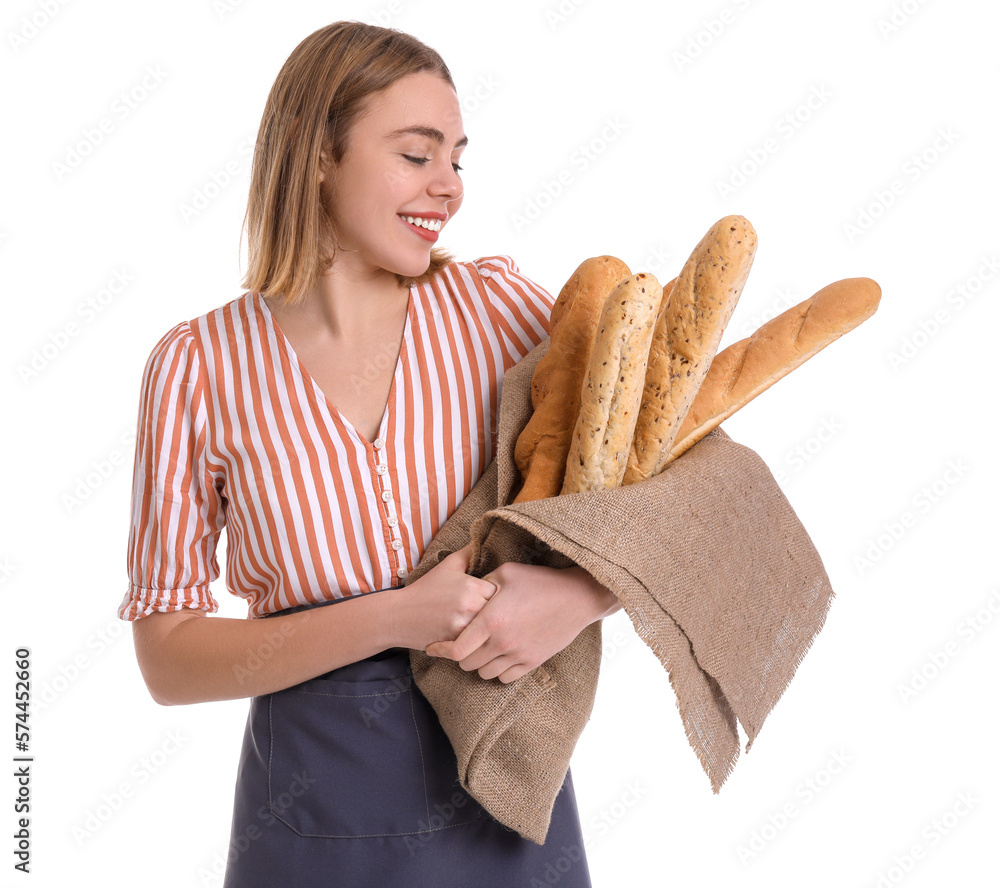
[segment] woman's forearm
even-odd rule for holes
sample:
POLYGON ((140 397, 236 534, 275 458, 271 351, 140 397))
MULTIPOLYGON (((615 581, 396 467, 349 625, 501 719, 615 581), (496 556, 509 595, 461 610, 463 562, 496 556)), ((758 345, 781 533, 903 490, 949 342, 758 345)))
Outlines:
POLYGON ((587 625, 611 615, 621 609, 621 605, 617 597, 606 587, 601 584, 583 568, 579 566, 565 569, 578 578, 581 584, 581 591, 588 596, 592 606, 593 619, 589 620, 587 625))
POLYGON ((284 616, 250 620, 209 616, 202 611, 155 613, 134 622, 133 635, 139 667, 152 697, 160 704, 171 705, 250 697, 278 691, 395 646, 387 613, 393 602, 392 589, 284 616))
POLYGON ((605 611, 600 615, 602 619, 622 610, 622 605, 618 598, 609 590, 608 594, 610 597, 611 601, 609 601, 608 606, 605 611))

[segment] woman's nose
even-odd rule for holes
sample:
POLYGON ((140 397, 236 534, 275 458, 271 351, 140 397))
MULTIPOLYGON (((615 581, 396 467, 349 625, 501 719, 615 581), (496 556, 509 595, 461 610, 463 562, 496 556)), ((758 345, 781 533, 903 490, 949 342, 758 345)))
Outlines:
POLYGON ((452 161, 448 158, 440 169, 432 184, 431 189, 435 194, 442 195, 450 199, 454 199, 462 194, 464 186, 460 176, 452 165, 452 161))

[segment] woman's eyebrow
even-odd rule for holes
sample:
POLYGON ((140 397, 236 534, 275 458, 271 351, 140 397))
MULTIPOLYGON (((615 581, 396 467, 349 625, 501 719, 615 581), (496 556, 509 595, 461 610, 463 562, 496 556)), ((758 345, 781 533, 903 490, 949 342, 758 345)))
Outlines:
MULTIPOLYGON (((385 138, 389 140, 397 139, 407 135, 417 135, 431 138, 440 144, 443 144, 445 140, 444 134, 438 129, 434 127, 421 125, 415 125, 391 131, 385 138)), ((455 145, 456 148, 466 145, 468 142, 468 136, 463 136, 455 145)))

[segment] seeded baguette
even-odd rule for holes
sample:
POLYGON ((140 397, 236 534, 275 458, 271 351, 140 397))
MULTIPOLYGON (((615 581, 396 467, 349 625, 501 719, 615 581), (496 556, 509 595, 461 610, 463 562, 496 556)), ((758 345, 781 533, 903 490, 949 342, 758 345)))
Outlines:
POLYGON ((630 484, 657 475, 669 458, 674 440, 708 370, 749 274, 757 246, 756 232, 745 217, 732 215, 721 219, 712 226, 692 252, 659 310, 649 352, 641 404, 622 485, 630 484))
POLYGON ((717 354, 683 422, 666 462, 671 462, 748 402, 828 345, 874 314, 880 301, 881 289, 875 281, 867 278, 850 278, 831 283, 806 300, 764 324, 749 338, 736 342, 717 354))
POLYGON ((586 259, 574 272, 560 291, 550 315, 549 330, 550 344, 546 355, 538 362, 532 378, 533 414, 516 440, 514 455, 523 483, 513 503, 558 495, 563 482, 572 437, 580 407, 580 398, 585 382, 604 305, 616 285, 631 274, 627 265, 615 257, 606 255, 586 259))
POLYGON ((621 280, 605 302, 585 384, 581 393, 579 414, 573 432, 561 494, 617 487, 621 484, 642 396, 646 365, 657 312, 662 300, 663 288, 651 273, 638 273, 621 280))

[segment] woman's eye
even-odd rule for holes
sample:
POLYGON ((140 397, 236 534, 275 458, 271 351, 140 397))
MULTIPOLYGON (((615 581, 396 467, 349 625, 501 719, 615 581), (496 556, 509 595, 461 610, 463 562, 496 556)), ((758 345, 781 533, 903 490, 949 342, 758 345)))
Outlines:
MULTIPOLYGON (((406 155, 401 155, 407 160, 415 164, 422 165, 430 161, 430 158, 424 157, 418 157, 406 155)), ((456 163, 452 165, 454 170, 458 172, 465 169, 456 163)))

